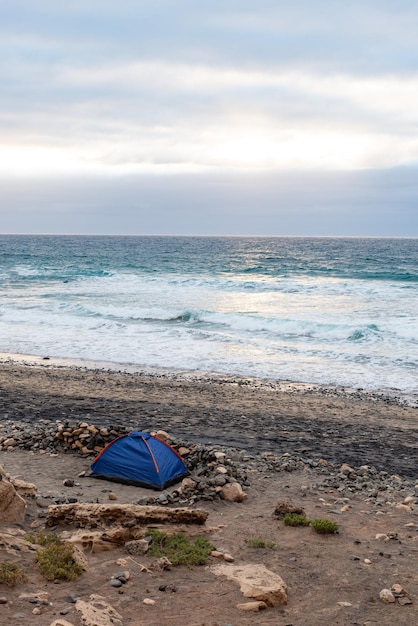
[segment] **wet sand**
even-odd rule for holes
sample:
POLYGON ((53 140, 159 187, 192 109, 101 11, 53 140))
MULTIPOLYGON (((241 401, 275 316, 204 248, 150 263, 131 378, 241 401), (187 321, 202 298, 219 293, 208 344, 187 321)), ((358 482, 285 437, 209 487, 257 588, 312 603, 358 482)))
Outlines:
POLYGON ((388 473, 414 478, 418 477, 418 409, 368 394, 360 390, 347 390, 219 376, 183 376, 117 372, 40 364, 23 364, 3 361, 0 365, 0 420, 32 423, 41 420, 86 422, 99 426, 124 425, 131 429, 147 431, 161 429, 168 431, 171 436, 185 440, 244 448, 252 452, 272 451, 277 454, 294 453, 313 459, 324 458, 334 464, 346 462, 353 466, 368 464, 388 473))

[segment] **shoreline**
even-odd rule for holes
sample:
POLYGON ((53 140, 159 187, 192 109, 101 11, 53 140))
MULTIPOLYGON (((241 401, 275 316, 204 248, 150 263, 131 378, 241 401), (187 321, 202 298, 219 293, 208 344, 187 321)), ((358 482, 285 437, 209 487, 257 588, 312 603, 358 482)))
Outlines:
POLYGON ((406 394, 399 389, 393 388, 389 390, 378 390, 329 384, 311 383, 307 382, 247 376, 238 374, 232 374, 195 370, 179 370, 172 368, 153 367, 134 364, 104 361, 63 358, 15 353, 6 353, 0 352, 0 365, 14 365, 26 367, 38 367, 110 374, 122 374, 159 379, 164 379, 175 382, 199 382, 249 385, 255 388, 265 387, 282 392, 301 394, 335 395, 349 398, 354 396, 365 400, 376 401, 381 401, 414 408, 418 408, 418 395, 406 394))
POLYGON ((324 459, 336 465, 345 462, 353 466, 368 465, 410 478, 418 477, 418 409, 361 392, 284 383, 275 384, 255 379, 216 376, 200 377, 168 377, 161 374, 132 373, 57 366, 51 362, 26 364, 2 361, 0 365, 0 413, 4 429, 15 423, 29 426, 44 421, 63 423, 87 422, 102 427, 114 425, 141 431, 165 430, 174 437, 198 443, 222 445, 243 449, 253 453, 295 454, 315 460, 324 459))

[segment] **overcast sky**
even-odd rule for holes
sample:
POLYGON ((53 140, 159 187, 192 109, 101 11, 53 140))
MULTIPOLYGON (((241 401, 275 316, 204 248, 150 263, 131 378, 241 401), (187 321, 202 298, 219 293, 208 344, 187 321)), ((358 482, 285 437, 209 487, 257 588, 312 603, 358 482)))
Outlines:
POLYGON ((0 232, 74 233, 418 236, 418 2, 414 0, 338 0, 210 1, 72 0, 68 3, 49 0, 0 0, 0 232))

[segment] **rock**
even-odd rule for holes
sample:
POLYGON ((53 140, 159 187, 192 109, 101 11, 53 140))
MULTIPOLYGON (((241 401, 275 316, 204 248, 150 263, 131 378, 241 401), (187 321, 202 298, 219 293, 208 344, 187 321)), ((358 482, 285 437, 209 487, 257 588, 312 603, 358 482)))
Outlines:
POLYGON ((162 430, 160 430, 156 432, 156 437, 166 442, 169 440, 169 435, 166 431, 162 430))
POLYGON ((353 467, 352 469, 347 463, 343 463, 340 468, 340 473, 345 475, 346 476, 350 475, 350 474, 354 473, 353 467))
POLYGON ((144 598, 142 603, 148 606, 152 606, 156 604, 155 600, 154 600, 150 598, 144 598))
POLYGON ((58 619, 53 621, 49 626, 74 626, 73 624, 64 619, 58 619))
POLYGON ((274 515, 279 518, 283 518, 286 514, 290 513, 301 514, 306 514, 303 508, 294 505, 287 501, 279 500, 277 503, 274 511, 274 515))
POLYGON ((194 489, 196 487, 197 483, 196 481, 189 477, 185 477, 182 481, 179 488, 178 489, 180 493, 184 493, 186 491, 194 489))
POLYGON ((408 592, 399 584, 393 584, 390 591, 396 596, 407 596, 408 594, 408 592))
POLYGON ((229 483, 221 488, 222 493, 225 500, 235 502, 241 502, 245 500, 248 496, 243 490, 239 483, 229 483))
POLYGON ((168 584, 166 585, 160 585, 159 587, 159 591, 164 592, 170 592, 174 593, 178 591, 178 587, 176 585, 172 584, 168 584))
POLYGON ((34 498, 37 494, 37 488, 35 484, 24 481, 16 478, 11 478, 11 482, 15 488, 18 494, 24 497, 34 498))
POLYGON ((88 569, 88 561, 83 551, 78 545, 74 544, 72 544, 73 550, 73 558, 76 563, 84 570, 82 571, 87 571, 88 569))
POLYGON ((172 566, 172 564, 167 557, 161 557, 156 561, 155 565, 155 569, 164 570, 170 570, 172 566))
POLYGON ((397 602, 402 606, 409 605, 413 604, 411 599, 407 596, 404 596, 397 598, 397 602))
POLYGON ((278 606, 287 604, 287 586, 281 577, 277 574, 269 570, 263 564, 245 564, 239 565, 219 564, 211 568, 212 572, 219 576, 225 576, 239 585, 242 593, 246 597, 265 602, 269 606, 278 606))
POLYGON ((77 600, 75 607, 77 611, 81 614, 81 620, 84 626, 122 626, 122 617, 111 605, 106 602, 105 598, 101 597, 100 595, 92 594, 88 602, 81 600, 77 600))
POLYGON ((113 492, 109 492, 108 497, 108 499, 113 501, 117 500, 117 495, 113 492))
POLYGON ((125 547, 130 555, 143 555, 147 553, 151 544, 145 539, 137 539, 139 540, 134 540, 126 542, 125 547))
POLYGON ((119 546, 124 545, 129 541, 142 537, 144 532, 141 527, 127 527, 117 526, 106 531, 85 531, 81 530, 71 534, 67 532, 62 533, 62 537, 74 545, 79 546, 82 550, 93 554, 111 550, 119 546))
POLYGON ((74 604, 81 598, 76 594, 70 594, 68 597, 68 602, 74 604))
POLYGON ((46 522, 46 526, 53 526, 59 524, 70 525, 76 525, 80 527, 95 527, 99 524, 106 526, 118 524, 122 526, 135 520, 144 525, 152 523, 189 524, 205 524, 209 513, 202 509, 190 509, 185 507, 173 508, 166 508, 159 506, 152 506, 129 504, 105 504, 75 503, 71 504, 50 505, 46 522))
POLYGON ((211 556, 215 558, 222 558, 224 555, 224 553, 218 550, 214 550, 211 552, 211 556))
POLYGON ((388 589, 382 589, 379 594, 379 598, 385 603, 394 603, 396 600, 392 592, 388 589))
POLYGON ((265 602, 261 601, 253 601, 255 602, 250 602, 238 604, 237 607, 240 610, 247 611, 258 612, 267 608, 267 604, 265 602))
POLYGON ((25 501, 16 491, 12 483, 5 480, 0 480, 0 521, 20 522, 24 521, 26 505, 25 501))
POLYGON ((232 555, 228 553, 224 553, 223 556, 224 561, 231 563, 235 561, 234 557, 232 555))
POLYGON ((408 511, 412 511, 413 509, 413 507, 412 506, 407 504, 397 503, 394 507, 400 510, 408 511))
POLYGON ((48 592, 44 591, 29 593, 23 593, 19 595, 19 600, 24 600, 30 602, 35 602, 46 606, 49 605, 49 600, 50 596, 48 592))
POLYGON ((8 600, 7 597, 3 596, 1 596, 0 599, 0 604, 7 604, 8 600))

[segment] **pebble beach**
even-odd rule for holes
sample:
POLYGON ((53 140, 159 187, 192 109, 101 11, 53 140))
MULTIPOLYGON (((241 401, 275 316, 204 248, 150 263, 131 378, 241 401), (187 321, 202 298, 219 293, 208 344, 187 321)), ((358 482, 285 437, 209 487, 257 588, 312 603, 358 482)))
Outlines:
MULTIPOLYGON (((215 444, 244 449, 254 454, 269 452, 276 455, 287 453, 314 460, 325 459, 333 464, 347 463, 353 466, 369 465, 379 470, 413 479, 418 477, 418 409, 387 398, 362 391, 231 377, 132 373, 38 364, 3 362, 0 368, 0 410, 3 436, 10 434, 15 425, 29 432, 40 424, 52 424, 53 430, 57 424, 88 422, 99 428, 108 427, 126 431, 135 430, 150 432, 163 429, 176 438, 203 444, 215 444)), ((47 439, 42 438, 38 445, 47 445, 47 439)))

